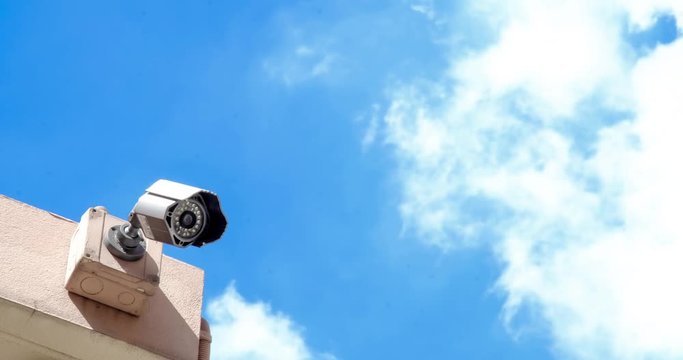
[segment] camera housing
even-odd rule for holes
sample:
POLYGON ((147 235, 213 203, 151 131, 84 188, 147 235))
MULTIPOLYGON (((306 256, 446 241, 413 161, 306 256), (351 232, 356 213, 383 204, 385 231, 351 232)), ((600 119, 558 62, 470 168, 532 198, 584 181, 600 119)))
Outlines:
POLYGON ((199 247, 219 239, 227 227, 227 220, 222 211, 216 194, 203 189, 167 180, 159 180, 151 185, 139 199, 127 218, 130 222, 110 227, 106 233, 105 242, 106 247, 114 256, 127 261, 136 261, 144 257, 147 245, 146 239, 181 247, 192 245, 199 247))
POLYGON ((132 226, 141 230, 145 238, 165 243, 179 247, 185 247, 192 245, 199 247, 219 239, 227 227, 228 222, 221 209, 219 200, 216 194, 203 189, 163 179, 151 185, 139 199, 129 215, 129 221, 132 226))

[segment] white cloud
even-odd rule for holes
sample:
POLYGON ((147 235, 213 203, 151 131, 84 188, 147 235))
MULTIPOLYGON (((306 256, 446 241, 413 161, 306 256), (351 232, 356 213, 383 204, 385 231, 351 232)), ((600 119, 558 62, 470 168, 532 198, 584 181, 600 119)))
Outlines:
POLYGON ((300 44, 292 49, 288 49, 275 54, 264 60, 263 65, 265 71, 273 78, 283 82, 286 86, 291 86, 316 79, 320 79, 330 75, 339 59, 337 54, 322 47, 315 47, 300 44))
POLYGON ((208 302, 208 315, 213 339, 211 348, 212 359, 227 360, 336 360, 333 355, 325 353, 317 353, 310 350, 303 339, 302 330, 285 315, 277 312, 273 312, 268 304, 260 302, 251 303, 242 298, 233 284, 228 287, 223 295, 208 302))
POLYGON ((380 104, 373 104, 371 110, 370 114, 365 114, 356 118, 356 122, 361 122, 365 127, 365 128, 362 140, 362 145, 364 150, 375 143, 378 133, 380 125, 381 119, 380 104))
POLYGON ((415 12, 424 16, 429 20, 432 21, 436 18, 436 12, 434 8, 434 4, 432 0, 424 0, 422 1, 418 1, 414 3, 410 4, 410 9, 415 12))
POLYGON ((454 58, 446 78, 431 85, 410 85, 394 89, 384 119, 383 138, 396 154, 404 193, 400 210, 406 227, 427 243, 447 250, 497 238, 491 245, 505 266, 496 286, 508 297, 502 314, 509 324, 526 307, 541 315, 552 334, 557 352, 570 358, 601 359, 683 358, 683 285, 678 276, 683 273, 683 229, 680 218, 683 213, 683 170, 676 161, 683 152, 683 102, 679 100, 683 90, 683 39, 658 48, 639 59, 625 41, 625 31, 638 31, 652 25, 657 14, 668 11, 683 23, 683 1, 551 1, 529 0, 507 1, 473 1, 471 11, 499 34, 493 43, 454 58))

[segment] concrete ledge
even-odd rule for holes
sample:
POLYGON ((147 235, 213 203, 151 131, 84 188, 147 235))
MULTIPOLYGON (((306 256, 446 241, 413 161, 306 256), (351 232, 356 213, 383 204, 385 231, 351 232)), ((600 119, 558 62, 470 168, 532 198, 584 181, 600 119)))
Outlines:
POLYGON ((165 358, 138 347, 64 320, 55 318, 25 306, 2 299, 0 299, 0 353, 3 359, 25 360, 36 359, 102 359, 110 360, 124 359, 157 360, 165 358))

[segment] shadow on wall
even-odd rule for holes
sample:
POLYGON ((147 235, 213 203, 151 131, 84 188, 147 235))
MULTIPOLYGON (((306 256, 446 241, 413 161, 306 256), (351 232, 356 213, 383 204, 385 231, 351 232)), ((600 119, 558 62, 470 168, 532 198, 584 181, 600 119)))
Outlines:
POLYGON ((139 318, 119 310, 72 293, 68 293, 71 300, 92 328, 96 331, 111 336, 169 358, 177 358, 178 354, 185 353, 185 354, 194 353, 193 359, 197 359, 199 340, 198 336, 188 325, 186 321, 176 309, 171 301, 160 287, 156 293, 149 298, 145 311, 139 318))

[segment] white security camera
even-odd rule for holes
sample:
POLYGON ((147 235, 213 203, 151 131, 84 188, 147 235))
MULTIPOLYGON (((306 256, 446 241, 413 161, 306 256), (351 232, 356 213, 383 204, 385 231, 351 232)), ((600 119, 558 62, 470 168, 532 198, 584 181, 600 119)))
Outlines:
POLYGON ((202 189, 166 180, 158 180, 146 190, 140 198, 129 215, 129 224, 115 226, 109 229, 106 239, 107 248, 117 257, 127 260, 136 260, 142 257, 145 251, 145 239, 157 241, 180 247, 191 245, 199 247, 219 239, 227 227, 227 220, 222 211, 216 194, 202 189))

